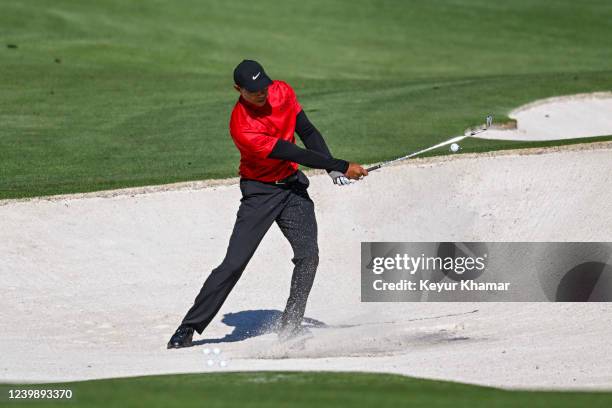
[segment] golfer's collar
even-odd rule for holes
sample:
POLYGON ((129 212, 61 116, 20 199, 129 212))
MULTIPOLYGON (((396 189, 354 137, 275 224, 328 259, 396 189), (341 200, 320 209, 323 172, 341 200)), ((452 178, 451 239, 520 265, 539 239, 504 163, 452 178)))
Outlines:
POLYGON ((242 104, 246 110, 257 116, 266 115, 270 114, 272 107, 271 105, 270 107, 270 101, 265 100, 267 101, 266 102, 263 106, 260 106, 254 105, 246 100, 241 96, 240 99, 240 104, 242 104))
POLYGON ((270 107, 269 102, 269 100, 266 100, 266 103, 262 106, 258 106, 251 103, 246 100, 241 96, 239 98, 239 102, 247 109, 258 113, 263 112, 270 107))

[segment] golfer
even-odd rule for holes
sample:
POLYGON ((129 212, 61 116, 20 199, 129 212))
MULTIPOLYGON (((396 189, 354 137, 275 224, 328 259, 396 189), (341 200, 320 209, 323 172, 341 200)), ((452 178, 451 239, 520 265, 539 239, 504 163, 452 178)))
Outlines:
POLYGON ((309 181, 305 174, 298 170, 298 165, 327 170, 334 183, 338 185, 350 184, 349 179, 358 179, 368 174, 360 165, 333 157, 320 133, 309 120, 300 105, 292 88, 285 82, 269 78, 260 64, 251 60, 244 60, 234 70, 234 88, 241 94, 231 113, 230 134, 241 155, 239 171, 242 199, 224 260, 208 277, 194 302, 168 344, 168 348, 179 348, 191 345, 194 330, 201 334, 217 313, 244 270, 262 239, 275 221, 291 245, 294 254, 293 259, 294 267, 288 301, 279 323, 279 338, 286 339, 298 335, 318 264, 317 227, 313 203, 307 192, 309 181), (294 132, 298 134, 307 149, 302 149, 295 144, 294 132))

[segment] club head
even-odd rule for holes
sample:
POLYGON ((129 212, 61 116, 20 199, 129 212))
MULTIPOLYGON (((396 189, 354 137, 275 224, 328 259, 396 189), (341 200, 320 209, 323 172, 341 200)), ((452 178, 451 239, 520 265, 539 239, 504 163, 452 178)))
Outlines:
POLYGON ((493 117, 492 115, 488 115, 486 118, 486 128, 492 127, 491 126, 493 122, 493 117))

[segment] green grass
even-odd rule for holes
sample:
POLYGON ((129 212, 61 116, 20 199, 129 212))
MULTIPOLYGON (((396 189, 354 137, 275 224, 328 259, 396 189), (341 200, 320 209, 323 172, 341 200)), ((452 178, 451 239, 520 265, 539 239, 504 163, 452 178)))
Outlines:
POLYGON ((511 109, 535 99, 571 93, 612 90, 612 2, 605 0, 572 1, 520 0, 493 2, 486 0, 388 1, 257 1, 161 1, 107 0, 98 2, 13 0, 3 1, 0 28, 0 198, 23 197, 232 176, 237 174, 238 154, 228 134, 228 118, 237 95, 232 88, 232 68, 243 58, 260 59, 271 76, 292 83, 304 108, 326 138, 337 158, 372 163, 436 143, 479 123, 488 112, 503 120, 511 109))
POLYGON ((375 407, 379 408, 390 407, 466 408, 493 407, 553 407, 557 408, 576 407, 609 407, 612 403, 612 392, 551 392, 509 391, 456 383, 417 379, 397 375, 356 373, 318 373, 256 372, 249 373, 192 374, 156 376, 40 385, 0 385, 1 399, 2 404, 26 407, 52 406, 65 407, 73 406, 102 407, 265 407, 375 407), (61 401, 39 400, 8 401, 8 389, 70 389, 73 393, 72 399, 61 401))

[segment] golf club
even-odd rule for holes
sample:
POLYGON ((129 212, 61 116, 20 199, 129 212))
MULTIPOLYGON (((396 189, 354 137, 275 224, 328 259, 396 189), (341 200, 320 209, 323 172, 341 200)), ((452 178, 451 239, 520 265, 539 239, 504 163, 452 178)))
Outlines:
POLYGON ((470 137, 483 132, 489 129, 493 122, 493 115, 487 115, 485 124, 482 128, 469 131, 466 135, 454 137, 445 141, 430 147, 409 154, 389 161, 383 162, 371 167, 366 169, 369 172, 376 170, 389 165, 393 163, 409 159, 429 151, 454 143, 456 143, 468 137, 470 137))

